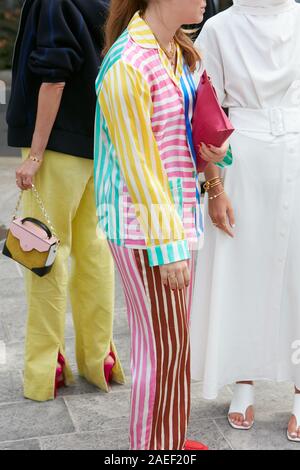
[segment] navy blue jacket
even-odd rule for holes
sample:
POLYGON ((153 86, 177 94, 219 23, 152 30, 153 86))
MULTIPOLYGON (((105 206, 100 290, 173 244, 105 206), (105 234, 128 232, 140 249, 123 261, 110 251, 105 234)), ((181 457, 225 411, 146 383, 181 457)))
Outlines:
POLYGON ((22 11, 19 30, 14 51, 11 96, 7 112, 8 134, 8 145, 15 147, 30 147, 32 140, 36 119, 39 89, 43 82, 66 82, 61 105, 46 149, 86 158, 93 159, 94 121, 95 106, 96 104, 95 81, 101 62, 103 43, 103 28, 108 8, 109 0, 25 0, 22 11))

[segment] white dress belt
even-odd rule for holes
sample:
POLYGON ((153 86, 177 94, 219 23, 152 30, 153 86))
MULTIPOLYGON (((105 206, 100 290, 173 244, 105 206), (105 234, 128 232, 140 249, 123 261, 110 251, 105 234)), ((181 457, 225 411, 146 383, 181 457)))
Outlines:
POLYGON ((241 131, 261 133, 269 133, 275 136, 280 136, 292 133, 300 133, 300 108, 291 108, 279 107, 255 109, 249 108, 237 108, 230 108, 229 115, 231 121, 236 130, 241 131))

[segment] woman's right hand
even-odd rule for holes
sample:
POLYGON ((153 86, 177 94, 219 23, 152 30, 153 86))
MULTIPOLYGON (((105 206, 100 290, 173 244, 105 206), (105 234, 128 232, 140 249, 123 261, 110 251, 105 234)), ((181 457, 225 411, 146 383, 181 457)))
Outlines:
POLYGON ((220 148, 210 145, 206 145, 203 143, 200 144, 199 150, 201 158, 207 162, 212 163, 219 163, 223 161, 228 151, 229 147, 229 140, 227 140, 220 148))
MULTIPOLYGON (((225 192, 218 197, 209 201, 209 215, 214 226, 219 229, 223 231, 231 237, 234 238, 233 228, 235 228, 235 218, 233 208, 231 203, 226 193, 225 192)), ((223 191, 220 187, 217 187, 215 191, 209 191, 209 197, 210 197, 219 193, 223 191)))
POLYGON ((182 261, 178 262, 172 263, 160 266, 160 272, 162 280, 163 285, 167 287, 168 286, 173 290, 177 290, 177 289, 181 290, 189 286, 190 282, 190 272, 187 261, 182 261))
POLYGON ((41 166, 41 163, 34 162, 29 159, 27 159, 17 168, 16 173, 16 183, 18 187, 22 190, 27 190, 31 189, 34 181, 34 177, 39 170, 41 166))

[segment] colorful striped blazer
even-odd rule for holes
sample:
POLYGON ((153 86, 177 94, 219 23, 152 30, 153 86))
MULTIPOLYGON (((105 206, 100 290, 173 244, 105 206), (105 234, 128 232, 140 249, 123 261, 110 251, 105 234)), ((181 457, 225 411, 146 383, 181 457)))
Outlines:
POLYGON ((97 212, 100 226, 109 240, 122 246, 147 250, 150 267, 188 259, 191 243, 195 243, 203 231, 198 178, 195 163, 195 153, 192 142, 191 124, 196 94, 194 80, 179 48, 177 70, 175 74, 169 61, 146 23, 137 12, 126 30, 113 46, 105 58, 96 82, 97 102, 95 129, 95 183, 97 212))

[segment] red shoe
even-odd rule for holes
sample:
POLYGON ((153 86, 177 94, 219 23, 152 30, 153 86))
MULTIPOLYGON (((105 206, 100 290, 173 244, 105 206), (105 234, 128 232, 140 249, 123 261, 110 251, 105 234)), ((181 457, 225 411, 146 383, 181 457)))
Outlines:
POLYGON ((65 359, 59 352, 57 361, 59 365, 56 369, 55 386, 54 395, 57 396, 57 390, 62 387, 65 386, 64 376, 63 374, 63 370, 65 366, 65 359))
POLYGON ((113 360, 108 363, 104 364, 104 371, 105 379, 108 385, 111 383, 112 379, 112 370, 116 362, 116 358, 114 353, 112 352, 110 352, 109 357, 108 355, 107 359, 110 358, 113 360))
POLYGON ((207 446, 206 446, 200 442, 190 440, 186 440, 184 447, 184 450, 187 451, 205 451, 209 450, 207 446))

